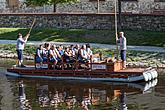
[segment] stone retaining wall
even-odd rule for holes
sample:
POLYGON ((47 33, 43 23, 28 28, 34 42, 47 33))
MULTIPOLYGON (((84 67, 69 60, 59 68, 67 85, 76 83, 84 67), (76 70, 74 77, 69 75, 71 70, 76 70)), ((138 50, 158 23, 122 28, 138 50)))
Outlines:
MULTIPOLYGON (((125 0, 121 1, 121 11, 129 13, 128 12, 136 14, 146 14, 155 13, 155 11, 161 13, 165 13, 165 2, 161 2, 154 0, 125 0)), ((0 13, 38 13, 42 13, 53 12, 53 6, 47 5, 41 7, 37 6, 33 7, 35 6, 27 7, 26 4, 23 2, 27 0, 11 0, 17 2, 14 4, 6 2, 6 0, 0 0, 0 13)), ((64 13, 68 12, 75 13, 97 13, 98 8, 97 1, 98 0, 91 0, 93 1, 87 0, 78 0, 81 2, 72 3, 58 4, 56 9, 58 13, 64 13)), ((100 0, 99 5, 99 12, 102 13, 114 13, 115 6, 114 8, 114 6, 115 0, 100 0)))
MULTIPOLYGON (((165 10, 165 2, 157 2, 153 0, 131 0, 125 0, 121 1, 121 11, 124 12, 128 12, 138 14, 142 13, 145 14, 154 13, 155 10, 165 10)), ((97 8, 98 10, 97 4, 97 0, 95 1, 89 2, 89 0, 80 0, 80 2, 73 4, 67 3, 69 4, 59 4, 57 8, 57 12, 73 12, 90 13, 97 13, 97 8)), ((99 5, 99 12, 102 13, 113 13, 115 8, 115 0, 100 0, 99 5)))
MULTIPOLYGON (((71 28, 90 29, 109 29, 114 30, 114 14, 0 14, 0 27, 6 28, 4 27, 26 28, 30 27, 31 24, 34 18, 38 19, 35 25, 35 28, 71 28)), ((165 31, 165 14, 160 15, 152 14, 124 14, 122 15, 121 24, 123 29, 134 30, 161 31, 165 31)))

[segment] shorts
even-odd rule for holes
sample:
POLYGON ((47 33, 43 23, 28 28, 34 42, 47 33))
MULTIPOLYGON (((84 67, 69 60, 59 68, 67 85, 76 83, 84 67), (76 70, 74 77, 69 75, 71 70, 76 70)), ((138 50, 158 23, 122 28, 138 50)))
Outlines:
POLYGON ((81 57, 78 58, 78 59, 80 63, 87 63, 88 61, 88 59, 85 59, 81 57))
POLYGON ((53 58, 51 58, 48 60, 52 63, 54 63, 58 61, 53 58))
POLYGON ((23 60, 23 50, 18 50, 20 49, 16 50, 17 52, 18 60, 23 60))
POLYGON ((43 58, 43 62, 47 62, 48 59, 45 55, 43 58))
POLYGON ((126 50, 121 50, 120 53, 121 59, 122 61, 126 61, 126 50))
POLYGON ((36 63, 39 63, 43 61, 42 58, 41 58, 37 56, 36 59, 36 63))
POLYGON ((59 62, 63 61, 58 57, 55 59, 59 62))

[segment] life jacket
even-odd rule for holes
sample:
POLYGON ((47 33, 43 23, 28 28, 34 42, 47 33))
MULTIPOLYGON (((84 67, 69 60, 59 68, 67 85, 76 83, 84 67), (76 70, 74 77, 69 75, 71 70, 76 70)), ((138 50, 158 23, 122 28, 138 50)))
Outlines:
POLYGON ((44 51, 43 57, 49 57, 50 55, 50 50, 45 50, 45 53, 44 51))
POLYGON ((39 57, 43 57, 44 53, 43 50, 42 50, 39 48, 38 47, 35 54, 37 57, 41 56, 39 57), (39 54, 39 55, 38 56, 38 54, 39 54))

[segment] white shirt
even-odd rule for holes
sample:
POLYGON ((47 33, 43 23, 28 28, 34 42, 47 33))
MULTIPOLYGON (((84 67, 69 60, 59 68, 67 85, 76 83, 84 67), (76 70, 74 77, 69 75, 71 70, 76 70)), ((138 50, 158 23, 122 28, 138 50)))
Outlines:
POLYGON ((27 42, 22 38, 18 38, 17 41, 16 49, 19 50, 23 50, 24 48, 24 44, 27 42))
POLYGON ((124 37, 120 37, 120 39, 118 41, 120 45, 120 50, 127 50, 126 42, 126 38, 123 36, 124 37))
POLYGON ((93 55, 92 50, 89 48, 87 48, 87 51, 88 55, 91 55, 89 56, 93 55))
POLYGON ((86 50, 82 49, 80 51, 82 57, 86 59, 88 59, 88 55, 86 50))
POLYGON ((55 50, 50 50, 50 55, 51 55, 56 58, 57 58, 57 54, 56 54, 55 50))

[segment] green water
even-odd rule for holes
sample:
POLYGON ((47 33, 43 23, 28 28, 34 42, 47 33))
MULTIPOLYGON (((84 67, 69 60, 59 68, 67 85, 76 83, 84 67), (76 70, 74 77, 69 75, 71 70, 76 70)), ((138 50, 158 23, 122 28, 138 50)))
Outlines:
POLYGON ((19 98, 19 82, 22 81, 24 86, 26 98, 26 105, 24 110, 29 110, 30 108, 33 110, 82 110, 86 109, 93 110, 147 110, 165 110, 165 72, 159 72, 159 76, 158 80, 153 81, 145 83, 131 83, 127 84, 123 83, 105 82, 92 81, 92 82, 83 81, 63 80, 57 80, 35 79, 31 79, 19 78, 7 77, 5 76, 6 68, 11 67, 17 61, 13 60, 1 59, 0 64, 1 68, 0 69, 0 110, 20 110, 21 106, 19 98), (125 99, 121 98, 121 93, 125 93, 125 99), (84 102, 88 102, 85 105, 84 102))

